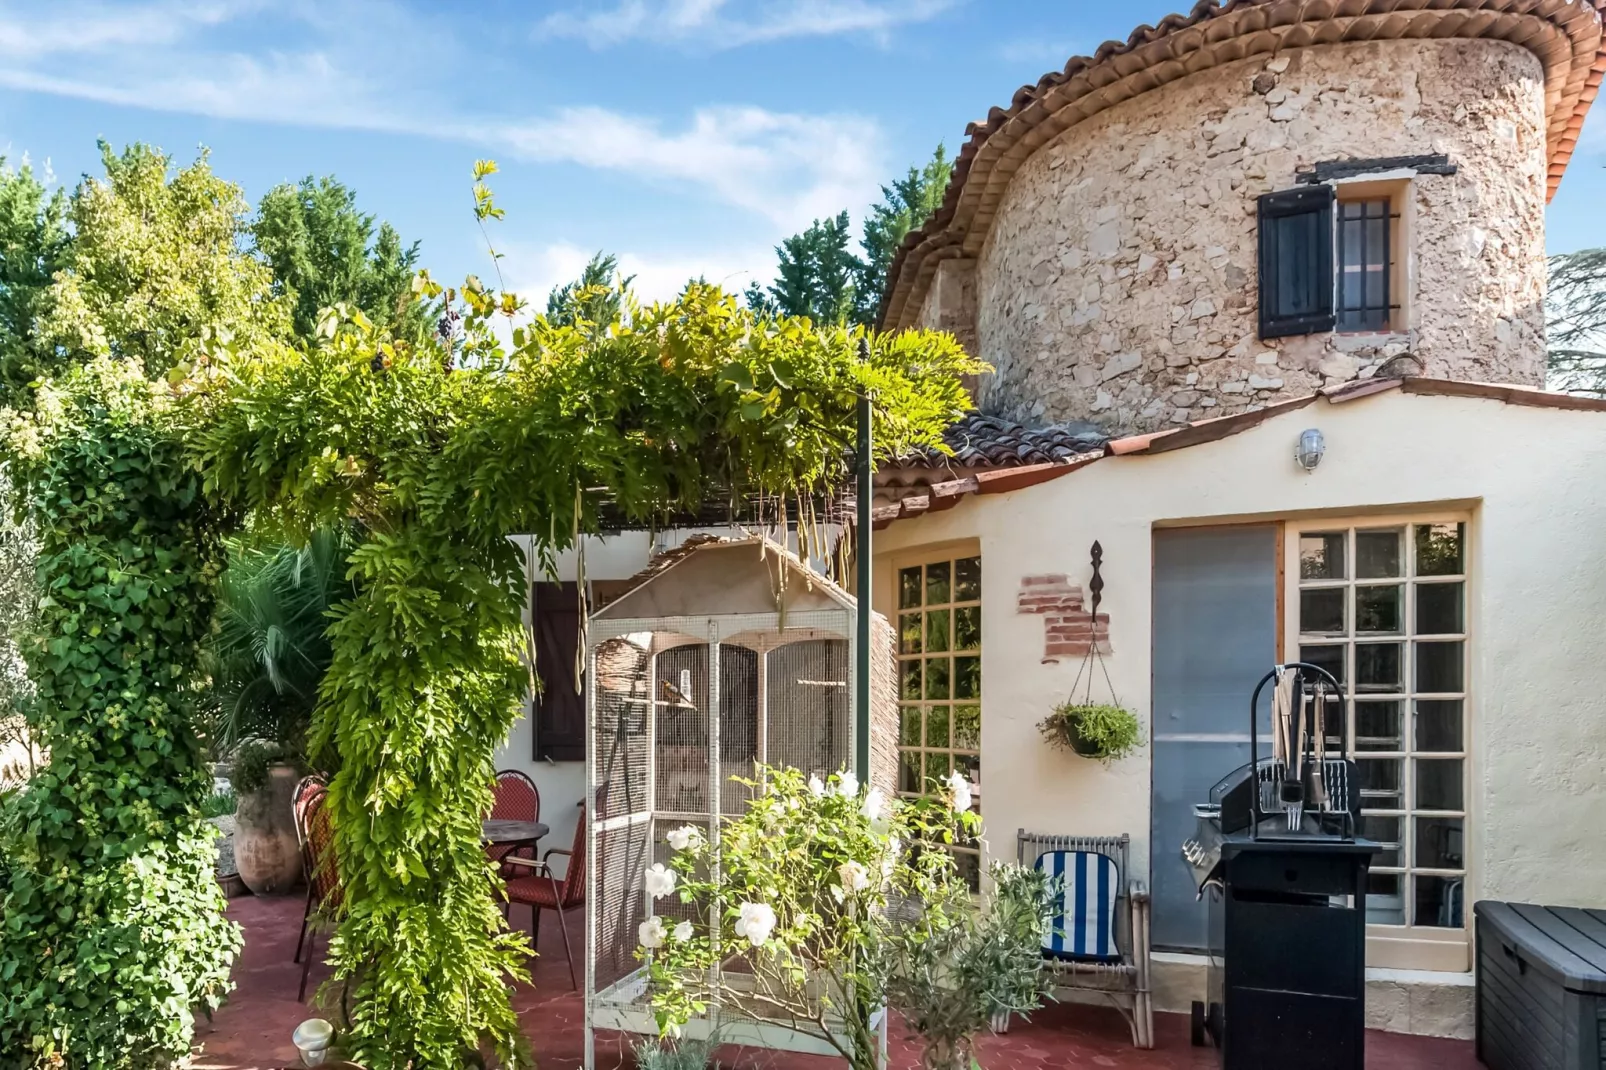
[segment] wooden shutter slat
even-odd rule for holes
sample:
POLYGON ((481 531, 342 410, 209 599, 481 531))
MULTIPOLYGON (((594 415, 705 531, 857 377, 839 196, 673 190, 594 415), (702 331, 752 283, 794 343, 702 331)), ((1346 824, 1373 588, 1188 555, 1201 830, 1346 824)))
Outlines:
POLYGON ((1331 185, 1317 185, 1265 194, 1258 201, 1260 337, 1264 339, 1330 331, 1336 327, 1335 270, 1333 248, 1333 223, 1336 192, 1331 185))
POLYGON ((541 692, 535 704, 535 760, 578 761, 585 759, 585 698, 576 688, 576 657, 580 628, 577 584, 570 583, 536 583, 533 592, 533 614, 535 629, 536 667, 541 683, 541 692))

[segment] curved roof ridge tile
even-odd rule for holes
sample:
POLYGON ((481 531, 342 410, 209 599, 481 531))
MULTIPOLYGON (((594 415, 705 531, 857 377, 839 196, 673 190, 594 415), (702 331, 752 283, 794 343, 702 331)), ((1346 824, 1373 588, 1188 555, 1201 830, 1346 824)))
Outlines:
MULTIPOLYGON (((1606 75, 1605 0, 1198 0, 1186 15, 1170 13, 1153 26, 1139 25, 1124 42, 1104 41, 1091 56, 1074 56, 1063 67, 1016 91, 1008 108, 990 107, 984 119, 969 122, 942 203, 923 226, 908 233, 894 255, 877 320, 884 329, 905 326, 922 298, 936 267, 931 254, 968 242, 972 221, 980 217, 984 233, 1008 184, 1012 166, 994 182, 994 155, 1017 166, 1039 146, 1034 145, 1024 154, 984 153, 990 141, 1015 124, 1022 128, 1000 139, 1006 146, 1019 144, 1024 133, 1104 88, 1092 85, 1079 94, 1060 92, 1081 77, 1088 79, 1120 58, 1132 56, 1140 63, 1130 74, 1113 73, 1112 84, 1171 62, 1188 74, 1265 49, 1229 47, 1234 40, 1270 33, 1273 45, 1293 36, 1296 47, 1347 40, 1357 27, 1377 30, 1363 39, 1433 36, 1408 32, 1418 16, 1450 22, 1453 36, 1483 36, 1507 17, 1549 23, 1551 42, 1559 35, 1572 45, 1566 66, 1544 54, 1545 41, 1533 40, 1534 34, 1514 42, 1530 49, 1546 67, 1549 149, 1547 196, 1553 196, 1574 151, 1584 118, 1606 75), (1179 56, 1176 46, 1184 32, 1200 27, 1199 42, 1179 56), (1343 31, 1324 36, 1312 25, 1331 20, 1344 21, 1343 31), (1219 60, 1206 52, 1212 48, 1224 53, 1219 60), (973 176, 984 189, 971 190, 973 176)), ((1141 86, 1127 96, 1112 95, 1079 120, 1176 79, 1174 73, 1141 86)))

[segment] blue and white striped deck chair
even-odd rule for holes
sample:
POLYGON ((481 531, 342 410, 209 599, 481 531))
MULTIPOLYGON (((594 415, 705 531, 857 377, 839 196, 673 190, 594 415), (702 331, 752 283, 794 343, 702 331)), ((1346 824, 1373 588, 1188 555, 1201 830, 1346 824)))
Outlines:
POLYGON ((1153 1048, 1152 999, 1150 989, 1149 896, 1143 883, 1129 878, 1130 836, 1092 838, 1032 834, 1022 829, 1017 837, 1017 861, 1021 866, 1041 868, 1060 881, 1063 909, 1044 939, 1044 956, 1056 989, 1100 992, 1108 996, 1130 1023, 1135 1047, 1153 1048))
POLYGON ((1116 942, 1115 928, 1117 903, 1120 896, 1118 862, 1107 854, 1091 851, 1053 850, 1039 855, 1035 861, 1035 868, 1048 874, 1054 883, 1059 907, 1042 939, 1044 955, 1055 959, 1091 962, 1120 962, 1121 954, 1116 942))

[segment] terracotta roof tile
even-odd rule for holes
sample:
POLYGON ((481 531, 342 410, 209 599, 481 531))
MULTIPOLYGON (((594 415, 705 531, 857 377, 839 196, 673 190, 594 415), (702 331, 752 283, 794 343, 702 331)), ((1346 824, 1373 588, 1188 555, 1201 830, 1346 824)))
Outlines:
POLYGON ((1109 436, 1094 424, 1078 422, 1034 428, 995 416, 972 411, 950 427, 943 437, 954 454, 949 456, 933 450, 910 456, 900 461, 903 467, 969 469, 1063 462, 1094 451, 1101 451, 1109 436))
POLYGON ((1548 194, 1553 197, 1576 145, 1577 134, 1606 74, 1606 36, 1601 28, 1604 0, 1202 0, 1186 15, 1172 14, 1153 26, 1138 26, 1124 42, 1111 41, 1016 91, 1008 108, 991 107, 984 121, 969 123, 943 203, 925 226, 907 234, 890 268, 878 320, 887 329, 909 326, 941 259, 976 255, 1012 174, 1041 144, 1097 112, 1179 78, 1213 66, 1281 49, 1352 40, 1446 36, 1496 37, 1533 49, 1547 71, 1550 148, 1548 194), (1554 28, 1549 35, 1533 32, 1536 18, 1554 28), (1554 47, 1556 31, 1566 38, 1565 47, 1554 47))

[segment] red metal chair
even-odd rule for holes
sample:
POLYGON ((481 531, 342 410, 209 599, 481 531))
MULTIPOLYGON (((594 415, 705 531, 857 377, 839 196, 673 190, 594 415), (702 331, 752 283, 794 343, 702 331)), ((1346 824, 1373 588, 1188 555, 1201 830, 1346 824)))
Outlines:
POLYGON ((312 865, 308 855, 308 848, 305 827, 305 812, 309 800, 314 793, 326 789, 326 781, 322 775, 314 774, 305 777, 297 783, 292 800, 293 823, 301 856, 304 879, 308 889, 301 929, 292 962, 299 963, 306 934, 308 921, 314 905, 314 883, 312 879, 312 865))
MULTIPOLYGON (((540 795, 537 787, 530 777, 518 770, 502 770, 497 772, 494 800, 490 818, 497 819, 538 822, 540 810, 540 795)), ((535 858, 534 847, 518 847, 510 845, 493 845, 486 848, 492 862, 503 862, 510 854, 518 854, 531 860, 535 858)), ((505 878, 519 875, 504 864, 501 875, 505 878)))
POLYGON ((527 905, 532 908, 532 948, 538 945, 539 921, 543 909, 553 909, 558 917, 572 984, 578 988, 571 948, 564 917, 565 911, 584 905, 586 890, 586 808, 582 801, 572 849, 552 848, 545 852, 540 862, 511 855, 504 859, 504 866, 523 873, 506 880, 506 894, 509 902, 527 905), (560 879, 555 877, 549 861, 554 854, 569 857, 564 876, 560 879))
POLYGON ((326 789, 319 787, 308 793, 302 813, 302 819, 308 864, 307 877, 309 886, 308 907, 303 923, 303 935, 306 939, 305 957, 301 960, 303 968, 298 993, 298 1002, 304 1002, 316 934, 315 920, 332 921, 339 914, 343 901, 334 844, 334 836, 326 789))

